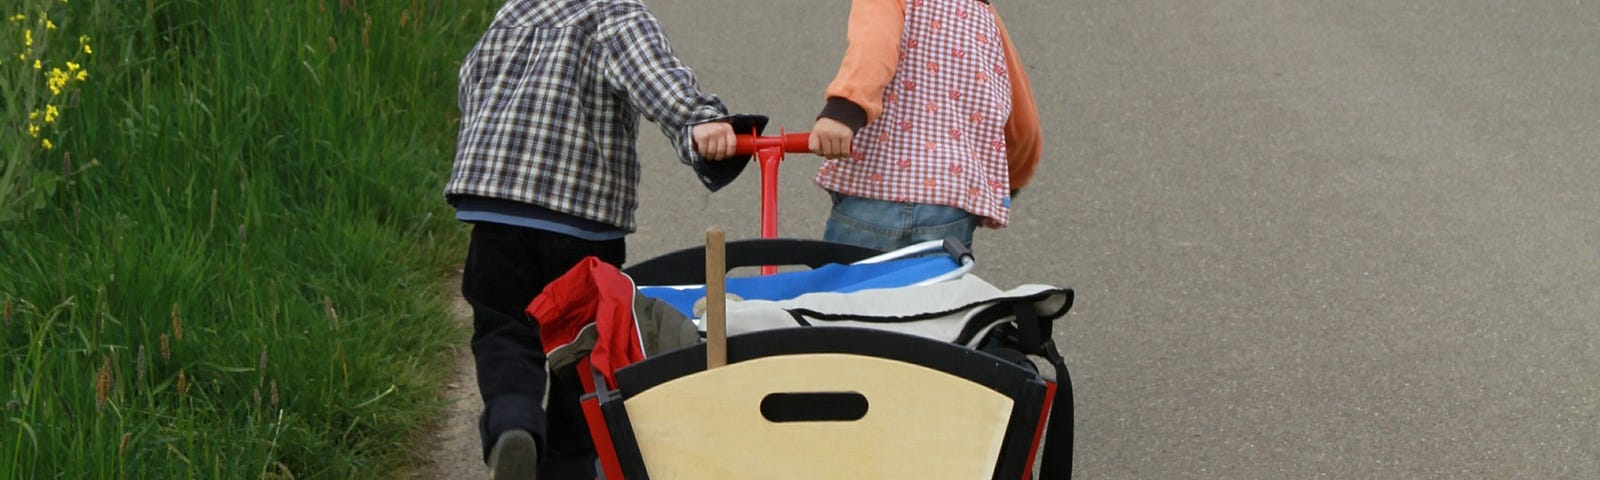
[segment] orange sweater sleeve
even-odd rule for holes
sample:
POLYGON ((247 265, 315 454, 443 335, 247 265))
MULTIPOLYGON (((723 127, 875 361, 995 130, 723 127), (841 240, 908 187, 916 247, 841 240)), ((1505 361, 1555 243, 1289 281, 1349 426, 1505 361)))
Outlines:
POLYGON ((900 55, 899 46, 905 16, 905 0, 853 0, 848 23, 848 46, 837 75, 826 89, 826 98, 847 100, 864 110, 867 123, 875 120, 883 111, 882 96, 885 89, 895 74, 900 55))
POLYGON ((1004 130, 1006 138, 1010 177, 1010 188, 1021 189, 1029 183, 1040 160, 1042 148, 1042 135, 1037 106, 1034 100, 1032 89, 1014 45, 997 13, 996 20, 1007 58, 1007 71, 1012 85, 1012 111, 1004 130))

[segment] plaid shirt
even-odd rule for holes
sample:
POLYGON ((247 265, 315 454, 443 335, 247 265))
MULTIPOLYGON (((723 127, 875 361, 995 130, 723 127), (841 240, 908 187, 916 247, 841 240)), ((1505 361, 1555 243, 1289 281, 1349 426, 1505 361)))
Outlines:
POLYGON ((490 27, 465 59, 460 71, 459 103, 462 114, 454 167, 444 192, 447 199, 476 196, 521 202, 634 231, 640 170, 634 145, 640 114, 658 126, 678 147, 680 160, 701 170, 701 179, 713 191, 732 180, 700 168, 706 164, 693 150, 689 126, 726 117, 726 109, 717 97, 700 92, 694 74, 675 57, 658 22, 639 0, 509 0, 499 11, 490 27))

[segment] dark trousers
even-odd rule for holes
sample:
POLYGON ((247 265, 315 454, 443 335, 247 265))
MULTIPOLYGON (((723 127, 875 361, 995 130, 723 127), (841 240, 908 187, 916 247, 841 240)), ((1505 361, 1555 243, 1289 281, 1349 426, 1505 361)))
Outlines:
POLYGON ((551 282, 589 255, 620 267, 625 260, 625 241, 621 239, 596 242, 551 232, 491 223, 476 223, 473 227, 463 277, 462 294, 473 310, 474 327, 471 345, 475 357, 479 389, 486 405, 479 424, 485 460, 499 434, 516 428, 531 432, 539 446, 540 479, 594 479, 595 452, 577 400, 583 391, 576 378, 548 377, 536 322, 526 316, 525 307, 551 282))

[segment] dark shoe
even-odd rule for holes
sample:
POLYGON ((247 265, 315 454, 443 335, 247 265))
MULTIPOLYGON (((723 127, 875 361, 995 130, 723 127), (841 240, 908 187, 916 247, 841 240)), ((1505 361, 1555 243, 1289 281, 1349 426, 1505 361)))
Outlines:
POLYGON ((536 480, 537 476, 538 455, 536 443, 530 433, 524 430, 511 430, 501 434, 497 439, 488 459, 492 480, 536 480))

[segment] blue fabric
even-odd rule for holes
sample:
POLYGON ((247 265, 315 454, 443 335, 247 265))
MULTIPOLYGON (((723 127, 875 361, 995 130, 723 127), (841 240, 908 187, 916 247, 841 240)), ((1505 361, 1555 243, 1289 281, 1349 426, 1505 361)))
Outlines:
MULTIPOLYGON (((726 292, 750 300, 787 300, 807 293, 820 292, 847 293, 867 289, 904 287, 952 271, 959 267, 955 259, 944 255, 906 258, 871 264, 840 265, 830 264, 811 270, 784 272, 766 276, 727 278, 726 292)), ((698 317, 693 312, 694 303, 705 296, 704 285, 689 288, 639 287, 640 294, 662 300, 692 318, 698 317)))
POLYGON ((592 241, 605 241, 623 238, 627 235, 626 231, 615 227, 536 206, 504 200, 481 197, 463 196, 456 199, 453 203, 457 210, 457 219, 464 222, 490 222, 558 233, 592 241))

